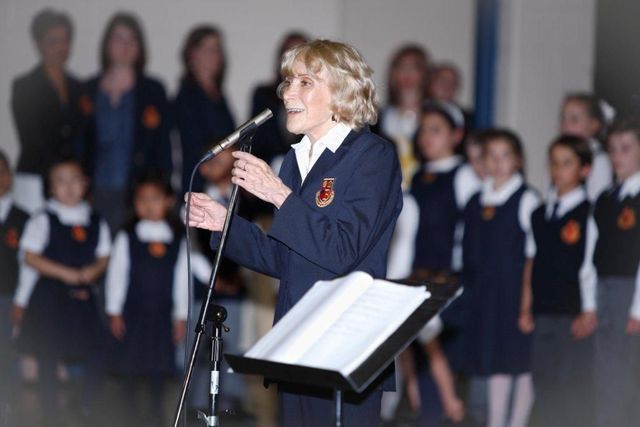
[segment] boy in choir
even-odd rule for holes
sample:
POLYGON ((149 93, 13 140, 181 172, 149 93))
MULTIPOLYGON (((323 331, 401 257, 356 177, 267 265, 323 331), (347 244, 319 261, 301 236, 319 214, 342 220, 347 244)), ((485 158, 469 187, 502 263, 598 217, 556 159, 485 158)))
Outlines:
POLYGON ((608 141, 609 152, 616 178, 615 184, 601 194, 596 204, 594 214, 598 235, 594 256, 594 262, 597 270, 598 318, 599 325, 595 335, 595 347, 596 426, 630 425, 630 420, 638 420, 637 396, 640 389, 636 374, 640 368, 640 274, 639 270, 640 250, 640 225, 637 220, 640 213, 640 122, 635 118, 620 122, 612 131, 608 141))
POLYGON ((593 419, 592 373, 593 340, 589 338, 596 326, 596 275, 592 260, 597 232, 584 182, 590 172, 592 153, 587 140, 579 137, 564 135, 553 141, 549 149, 549 162, 552 187, 547 202, 535 210, 531 220, 536 249, 531 276, 525 283, 531 285, 524 290, 519 325, 522 332, 526 334, 533 332, 532 373, 536 396, 531 423, 537 426, 589 426, 593 419))

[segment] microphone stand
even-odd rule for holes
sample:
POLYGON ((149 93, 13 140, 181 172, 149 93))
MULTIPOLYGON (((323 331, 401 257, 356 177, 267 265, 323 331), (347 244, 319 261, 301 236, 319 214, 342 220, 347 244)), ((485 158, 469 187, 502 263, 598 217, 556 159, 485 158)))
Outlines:
MULTIPOLYGON (((178 427, 181 414, 184 409, 186 397, 191 380, 201 340, 206 333, 206 323, 212 324, 213 328, 212 334, 207 336, 210 342, 210 370, 209 415, 198 410, 198 418, 204 421, 207 426, 219 426, 219 408, 220 378, 223 346, 222 331, 229 332, 229 328, 223 324, 227 317, 227 312, 225 308, 211 303, 215 293, 215 286, 219 269, 226 244, 233 215, 236 209, 239 189, 238 185, 234 185, 232 191, 222 232, 221 240, 214 259, 214 263, 206 297, 203 301, 195 331, 195 336, 183 382, 182 388, 174 419, 173 427, 178 427)), ((241 136, 242 150, 250 152, 253 132, 241 136)))

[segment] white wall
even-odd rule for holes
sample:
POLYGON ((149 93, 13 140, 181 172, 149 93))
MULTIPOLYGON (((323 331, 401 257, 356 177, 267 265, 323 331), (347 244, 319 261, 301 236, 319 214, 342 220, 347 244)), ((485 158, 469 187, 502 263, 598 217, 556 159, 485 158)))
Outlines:
POLYGON ((172 94, 175 89, 180 72, 179 53, 186 32, 196 24, 208 22, 219 26, 225 34, 229 62, 226 92, 238 122, 248 115, 251 90, 256 83, 270 78, 274 67, 275 48, 283 33, 293 29, 303 30, 314 36, 337 38, 352 44, 361 51, 376 73, 376 80, 384 84, 387 62, 394 48, 405 42, 412 41, 424 44, 436 60, 447 59, 460 65, 465 83, 461 99, 467 105, 472 98, 472 81, 475 0, 404 0, 396 2, 385 0, 268 0, 138 0, 134 1, 116 0, 0 0, 0 7, 0 120, 0 145, 15 161, 17 146, 9 106, 10 86, 13 78, 35 65, 36 56, 27 30, 34 13, 46 6, 67 10, 74 20, 76 32, 69 68, 80 77, 87 77, 96 71, 98 62, 97 48, 105 23, 112 13, 121 9, 135 12, 141 19, 145 27, 150 54, 148 71, 162 79, 172 94))
POLYGON ((548 144, 558 134, 560 105, 566 92, 580 90, 591 90, 593 85, 595 29, 595 0, 502 0, 500 38, 496 122, 517 131, 523 139, 527 158, 527 169, 529 180, 541 190, 546 180, 546 152, 548 144))

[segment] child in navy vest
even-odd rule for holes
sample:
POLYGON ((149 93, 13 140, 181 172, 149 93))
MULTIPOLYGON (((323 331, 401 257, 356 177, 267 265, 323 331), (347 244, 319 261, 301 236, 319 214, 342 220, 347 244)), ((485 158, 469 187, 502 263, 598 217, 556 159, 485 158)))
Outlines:
POLYGON ((126 419, 133 425, 150 422, 142 417, 149 417, 155 425, 163 425, 162 412, 163 387, 166 378, 176 374, 175 346, 184 339, 188 306, 186 251, 181 224, 171 217, 175 200, 170 186, 159 174, 147 173, 136 181, 133 194, 134 221, 116 235, 112 256, 107 272, 106 287, 106 310, 109 317, 110 329, 115 339, 113 353, 113 369, 124 378, 124 396, 126 411, 126 419), (138 403, 136 397, 140 382, 146 382, 149 387, 150 405, 146 411, 138 403))
POLYGON ((48 181, 51 196, 42 212, 34 214, 28 221, 20 243, 20 249, 24 254, 26 272, 20 276, 20 282, 14 298, 14 311, 21 328, 17 343, 20 350, 28 354, 33 354, 38 361, 41 405, 47 420, 51 419, 55 422, 58 416, 57 400, 58 396, 57 364, 69 362, 83 362, 85 366, 84 374, 85 388, 82 393, 83 411, 88 411, 99 378, 101 347, 103 337, 96 297, 96 283, 105 270, 110 249, 110 238, 107 224, 83 201, 88 183, 78 162, 71 160, 62 160, 53 164, 49 172, 48 181))
POLYGON ((524 269, 529 268, 535 250, 530 225, 531 214, 538 204, 538 197, 526 184, 521 173, 523 159, 522 146, 518 136, 507 130, 490 130, 481 135, 484 143, 484 155, 487 177, 484 181, 481 192, 473 196, 466 207, 463 244, 464 258, 464 277, 465 291, 471 295, 467 334, 467 363, 469 374, 488 378, 488 426, 525 426, 533 399, 533 391, 530 370, 530 337, 518 330, 518 316, 520 311, 524 269))
POLYGON ((609 151, 616 177, 616 185, 602 193, 596 204, 594 215, 598 231, 598 237, 594 257, 598 278, 598 316, 599 326, 595 335, 596 349, 595 353, 596 415, 597 426, 629 425, 636 423, 639 416, 637 398, 640 388, 637 375, 640 370, 640 225, 637 221, 640 217, 640 122, 636 119, 618 124, 609 137, 609 151))
POLYGON ((13 350, 12 339, 13 327, 10 321, 12 301, 18 279, 18 246, 28 215, 14 204, 13 196, 11 192, 13 175, 6 155, 0 150, 0 273, 0 324, 0 372, 4 372, 3 379, 0 383, 0 418, 8 416, 7 412, 10 404, 12 388, 16 383, 16 356, 13 350))
POLYGON ((613 120, 615 113, 611 107, 603 100, 592 94, 586 93, 573 93, 567 95, 564 100, 561 111, 560 130, 563 134, 574 135, 588 140, 592 154, 592 167, 585 183, 588 197, 591 202, 595 202, 600 194, 611 185, 613 178, 613 172, 611 162, 601 142, 606 140, 607 128, 613 120))
MULTIPOLYGON (((423 167, 413 176, 410 192, 417 202, 419 209, 419 220, 413 260, 413 275, 416 279, 440 282, 447 280, 461 268, 460 245, 462 212, 469 198, 478 188, 479 182, 474 172, 455 152, 464 135, 464 117, 462 111, 452 103, 440 101, 425 103, 415 141, 416 156, 423 161, 423 167)), ((443 330, 438 339, 421 343, 428 360, 434 354, 437 360, 443 360, 457 373, 462 371, 461 361, 464 351, 462 343, 464 305, 462 300, 457 300, 443 314, 443 330)), ((421 425, 440 424, 444 415, 458 420, 462 418, 461 404, 455 394, 445 393, 430 372, 420 372, 421 425)))
POLYGON ((536 426, 589 426, 593 420, 592 370, 593 364, 593 340, 588 338, 596 327, 596 275, 592 260, 596 231, 586 190, 582 184, 590 172, 592 153, 587 140, 573 136, 562 136, 553 141, 549 149, 550 176, 553 186, 546 203, 534 211, 531 219, 536 249, 530 281, 530 289, 525 289, 524 300, 519 322, 522 333, 533 333, 532 370, 536 396, 531 423, 536 426))

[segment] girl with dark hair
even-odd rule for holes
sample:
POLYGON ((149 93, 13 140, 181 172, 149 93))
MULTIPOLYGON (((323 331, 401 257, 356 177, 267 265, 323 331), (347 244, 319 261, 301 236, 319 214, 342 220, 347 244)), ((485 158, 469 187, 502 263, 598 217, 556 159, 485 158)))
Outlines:
POLYGON ((65 13, 50 9, 45 9, 36 14, 31 25, 31 34, 39 56, 39 63, 34 69, 16 79, 12 84, 11 106, 20 148, 15 181, 17 202, 31 212, 36 210, 43 205, 43 183, 51 159, 70 155, 75 151, 82 122, 82 116, 79 103, 81 92, 81 83, 66 71, 66 63, 70 55, 73 30, 71 20, 65 13))
POLYGON ((20 327, 20 333, 17 339, 17 348, 25 354, 34 355, 38 362, 40 404, 45 422, 58 425, 60 413, 58 405, 60 387, 57 375, 58 363, 83 363, 84 385, 81 398, 82 414, 90 415, 92 400, 96 395, 102 372, 102 346, 104 333, 100 319, 97 295, 98 284, 106 268, 111 245, 110 234, 106 223, 84 199, 88 185, 80 164, 72 159, 53 160, 48 176, 50 197, 43 210, 33 215, 26 224, 19 247, 24 256, 24 273, 19 275, 19 285, 14 295, 13 319, 20 327))
MULTIPOLYGON (((223 86, 226 64, 222 33, 213 26, 200 26, 195 28, 188 34, 182 50, 183 76, 178 94, 173 102, 173 108, 182 148, 182 187, 185 192, 193 168, 207 148, 230 133, 235 129, 235 122, 223 93, 223 86)), ((198 173, 194 181, 194 189, 200 192, 203 188, 203 179, 198 173)))
POLYGON ((518 136, 511 131, 499 129, 487 131, 480 136, 484 145, 484 157, 487 177, 483 180, 482 190, 471 198, 464 212, 463 266, 463 283, 473 302, 470 306, 466 333, 468 338, 466 355, 469 374, 479 377, 488 377, 488 417, 487 426, 526 426, 533 400, 533 388, 531 374, 531 337, 521 332, 518 326, 523 290, 528 288, 522 279, 529 276, 535 249, 531 226, 531 214, 540 202, 538 196, 526 183, 522 172, 524 159, 522 145, 518 136))
POLYGON ((133 177, 149 167, 160 169, 168 175, 171 171, 171 151, 168 136, 170 125, 168 105, 164 88, 160 82, 145 75, 144 71, 147 55, 142 29, 137 19, 131 14, 117 13, 110 19, 102 39, 100 52, 101 72, 87 83, 87 96, 83 97, 81 105, 89 121, 84 136, 84 160, 92 179, 95 208, 104 215, 113 231, 121 225, 128 213, 127 200, 133 177))
POLYGON ((163 425, 162 412, 163 386, 166 378, 176 373, 175 348, 185 337, 188 302, 186 263, 186 245, 182 236, 183 228, 174 213, 175 196, 166 179, 157 173, 146 173, 136 181, 133 191, 134 220, 116 235, 111 260, 108 267, 106 281, 106 307, 111 333, 116 341, 113 356, 113 368, 115 372, 124 376, 124 391, 126 418, 131 425, 144 424, 144 417, 153 420, 153 425, 163 425), (135 395, 142 381, 148 384, 151 401, 146 411, 140 409, 135 395))

